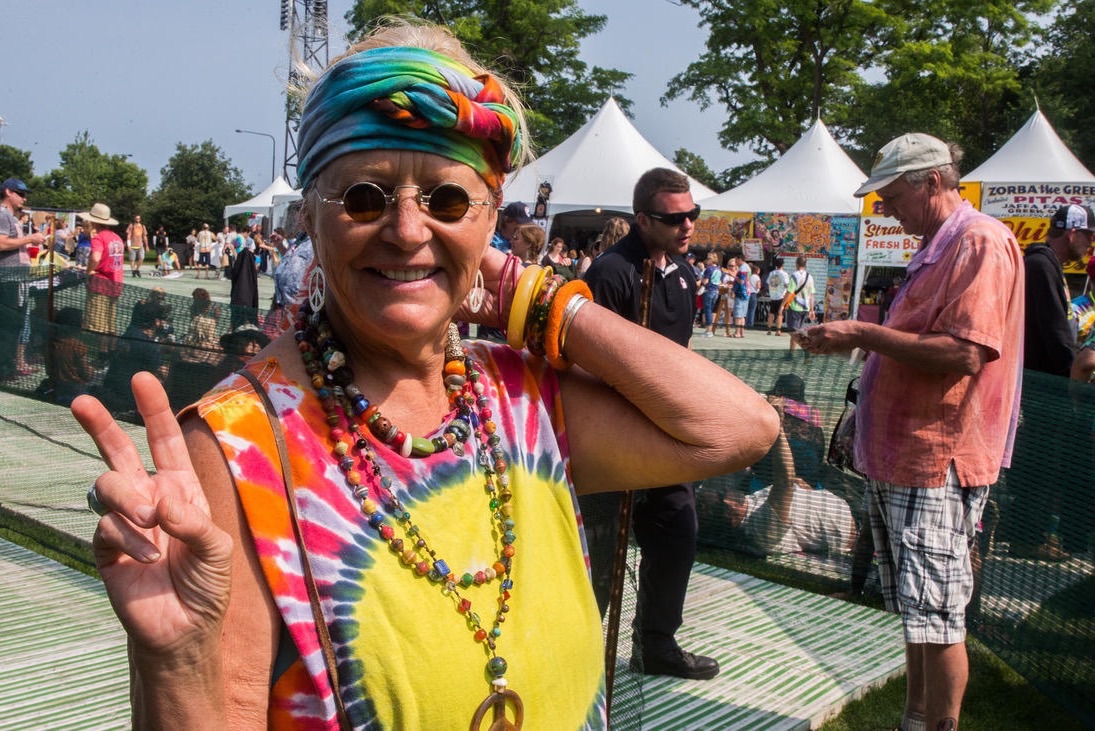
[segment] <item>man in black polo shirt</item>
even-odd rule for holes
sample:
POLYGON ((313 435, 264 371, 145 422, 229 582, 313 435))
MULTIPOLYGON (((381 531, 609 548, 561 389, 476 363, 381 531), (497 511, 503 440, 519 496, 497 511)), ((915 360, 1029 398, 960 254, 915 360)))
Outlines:
MULTIPOLYGON (((687 348, 695 315, 696 277, 685 257, 700 209, 693 200, 687 177, 670 169, 656 168, 642 174, 633 191, 634 224, 627 235, 595 260, 585 276, 597 303, 634 322, 640 322, 643 262, 648 258, 654 262, 654 277, 650 295, 649 328, 687 348)), ((635 534, 641 553, 637 615, 635 622, 632 667, 648 674, 666 674, 692 679, 710 679, 719 673, 715 659, 683 651, 673 637, 682 623, 683 604, 696 550, 697 521, 693 484, 680 484, 636 492, 633 520, 635 534)), ((608 605, 620 494, 610 493, 579 498, 591 556, 594 590, 603 615, 608 605)))

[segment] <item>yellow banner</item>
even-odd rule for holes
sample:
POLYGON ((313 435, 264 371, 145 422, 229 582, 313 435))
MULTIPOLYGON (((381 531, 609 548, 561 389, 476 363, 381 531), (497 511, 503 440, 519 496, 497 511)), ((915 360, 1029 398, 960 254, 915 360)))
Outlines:
POLYGON ((753 214, 744 212, 705 212, 696 222, 692 237, 692 245, 700 248, 728 249, 733 248, 740 244, 744 239, 753 237, 753 214))
MULTIPOLYGON (((873 191, 863 198, 862 218, 860 226, 858 256, 857 260, 859 264, 900 267, 906 266, 920 246, 920 237, 907 234, 896 219, 884 215, 881 198, 873 191)), ((959 190, 962 197, 976 207, 980 206, 981 183, 976 182, 960 184, 959 190)))

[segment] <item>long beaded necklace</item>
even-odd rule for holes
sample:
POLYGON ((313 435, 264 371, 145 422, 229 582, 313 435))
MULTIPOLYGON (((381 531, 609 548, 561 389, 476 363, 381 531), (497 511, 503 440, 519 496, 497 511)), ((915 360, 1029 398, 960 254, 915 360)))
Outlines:
POLYGON ((492 711, 491 729, 519 729, 523 722, 523 705, 518 695, 507 687, 507 661, 496 652, 513 586, 511 574, 516 536, 507 469, 479 365, 465 355, 455 325, 450 325, 445 355, 444 382, 455 415, 432 440, 408 435, 382 416, 377 406, 370 403, 355 384, 353 372, 323 310, 313 313, 306 303, 298 313, 296 339, 312 385, 323 406, 339 466, 368 523, 407 567, 441 587, 442 593, 453 598, 457 610, 464 618, 476 642, 485 644, 489 657, 486 667, 492 691, 474 713, 470 729, 479 729, 488 711, 492 711), (464 456, 467 441, 473 437, 479 445, 476 461, 484 475, 489 510, 501 543, 498 560, 482 571, 465 571, 458 580, 445 559, 441 558, 393 491, 391 478, 383 474, 375 452, 362 432, 363 425, 379 440, 404 456, 426 456, 450 449, 458 456, 464 456), (460 589, 488 583, 499 578, 498 608, 488 631, 460 589), (395 530, 387 521, 381 507, 403 528, 408 541, 396 536, 395 530), (506 717, 507 701, 514 706, 514 721, 506 717))

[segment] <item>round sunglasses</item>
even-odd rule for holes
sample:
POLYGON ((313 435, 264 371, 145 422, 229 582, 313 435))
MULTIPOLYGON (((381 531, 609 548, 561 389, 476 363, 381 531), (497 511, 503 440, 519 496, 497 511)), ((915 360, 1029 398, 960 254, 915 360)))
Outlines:
POLYGON ((416 192, 414 198, 419 206, 425 205, 429 215, 440 222, 451 223, 461 220, 472 206, 493 204, 491 200, 471 200, 467 190, 455 183, 442 183, 426 193, 417 185, 397 185, 390 194, 374 182, 358 182, 349 186, 340 198, 320 198, 323 203, 340 204, 353 221, 364 223, 375 222, 383 216, 388 206, 398 203, 397 193, 402 189, 412 189, 416 192))

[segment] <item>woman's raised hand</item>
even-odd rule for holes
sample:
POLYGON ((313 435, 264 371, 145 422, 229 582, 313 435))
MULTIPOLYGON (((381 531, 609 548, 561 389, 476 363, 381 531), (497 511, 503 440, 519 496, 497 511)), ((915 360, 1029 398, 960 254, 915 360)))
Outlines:
POLYGON ((92 543, 97 567, 105 582, 110 602, 138 650, 155 653, 193 652, 196 644, 216 642, 228 603, 233 546, 231 537, 215 524, 188 452, 186 442, 159 380, 145 371, 133 377, 132 385, 136 403, 146 425, 147 437, 156 471, 148 473, 132 441, 97 400, 85 395, 73 401, 72 412, 84 430, 92 437, 109 469, 96 480, 96 492, 105 512, 99 522, 92 543))

